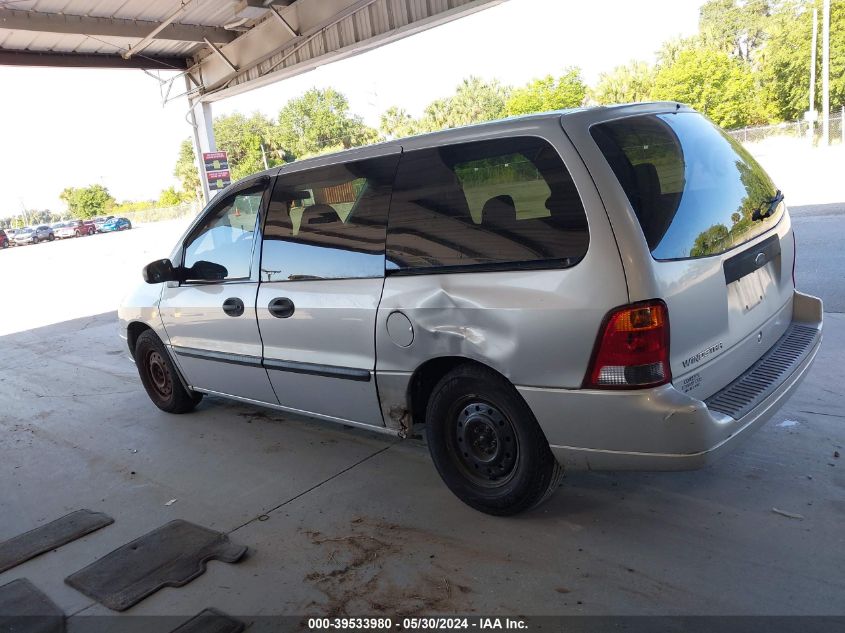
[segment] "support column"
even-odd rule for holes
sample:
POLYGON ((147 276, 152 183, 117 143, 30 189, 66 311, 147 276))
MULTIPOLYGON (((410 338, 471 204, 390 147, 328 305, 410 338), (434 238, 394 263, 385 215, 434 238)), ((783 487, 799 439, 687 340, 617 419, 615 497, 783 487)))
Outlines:
MULTIPOLYGON (((189 97, 189 120, 193 130, 193 143, 197 168, 203 193, 204 202, 206 205, 217 191, 210 191, 206 177, 202 157, 203 153, 217 151, 212 122, 212 109, 210 103, 201 103, 189 97)), ((190 77, 186 74, 185 79, 187 88, 190 92, 192 87, 190 77)))

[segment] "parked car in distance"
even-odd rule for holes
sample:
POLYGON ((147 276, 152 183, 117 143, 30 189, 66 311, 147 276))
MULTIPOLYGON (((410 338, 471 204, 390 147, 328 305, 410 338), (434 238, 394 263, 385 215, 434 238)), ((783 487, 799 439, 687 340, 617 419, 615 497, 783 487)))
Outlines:
POLYGON ((55 231, 56 238, 65 238, 92 235, 97 231, 92 221, 84 221, 80 219, 65 222, 64 226, 55 231))
MULTIPOLYGON (((207 393, 405 437, 423 422, 431 457, 444 482, 463 502, 486 513, 508 515, 534 507, 555 491, 564 470, 687 470, 701 467, 751 435, 784 404, 808 371, 822 341, 823 302, 794 288, 795 240, 782 193, 746 149, 696 111, 677 103, 644 103, 539 114, 428 134, 301 161, 243 179, 222 191, 194 221, 167 258, 146 265, 143 284, 128 294, 118 311, 122 331, 151 401, 165 412, 186 413, 207 393)), ((759 456, 769 444, 754 449, 753 464, 782 455, 759 456)), ((400 488, 402 472, 387 473, 400 488)))
POLYGON ((129 230, 132 228, 131 222, 127 218, 120 217, 116 218, 112 218, 106 221, 100 228, 100 232, 111 232, 129 230))
POLYGON ((10 247, 10 240, 5 230, 0 229, 0 248, 4 249, 10 247))
POLYGON ((11 229, 5 229, 6 236, 9 242, 9 246, 15 246, 14 238, 20 229, 9 228, 11 229))
POLYGON ((14 239, 16 245, 35 244, 44 241, 53 241, 55 236, 51 227, 46 225, 40 225, 36 227, 25 227, 19 230, 14 239))
POLYGON ((108 216, 98 217, 93 219, 94 224, 96 232, 101 232, 103 226, 106 222, 115 216, 109 215, 108 216))

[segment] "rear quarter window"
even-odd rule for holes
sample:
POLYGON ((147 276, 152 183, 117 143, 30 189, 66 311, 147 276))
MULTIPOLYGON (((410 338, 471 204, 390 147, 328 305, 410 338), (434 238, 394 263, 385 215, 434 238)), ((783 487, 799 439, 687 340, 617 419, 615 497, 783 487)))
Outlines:
POLYGON ((699 114, 687 112, 637 116, 594 125, 590 132, 622 187, 635 213, 652 254, 658 260, 686 259, 720 254, 752 239, 773 227, 783 214, 783 205, 779 204, 778 192, 768 175, 741 145, 699 114))
POLYGON ((388 271, 411 273, 449 272, 454 269, 504 269, 568 267, 575 264, 586 255, 589 238, 584 208, 572 179, 556 150, 543 139, 522 137, 455 145, 403 153, 395 183, 389 214, 386 264, 388 271))

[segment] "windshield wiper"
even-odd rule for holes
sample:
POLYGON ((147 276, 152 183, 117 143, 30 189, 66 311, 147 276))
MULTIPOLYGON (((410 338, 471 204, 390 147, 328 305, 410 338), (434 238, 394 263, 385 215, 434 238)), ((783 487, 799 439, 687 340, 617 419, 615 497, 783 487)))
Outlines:
POLYGON ((766 206, 765 213, 763 210, 763 205, 754 212, 751 217, 752 221, 759 221, 770 217, 784 199, 783 193, 778 188, 773 198, 764 202, 766 206))

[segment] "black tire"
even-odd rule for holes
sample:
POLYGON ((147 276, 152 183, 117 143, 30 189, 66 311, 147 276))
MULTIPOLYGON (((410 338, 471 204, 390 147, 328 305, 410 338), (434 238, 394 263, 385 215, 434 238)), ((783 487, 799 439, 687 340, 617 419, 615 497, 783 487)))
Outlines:
POLYGON ((548 442, 527 404, 508 381, 493 371, 476 365, 467 364, 458 367, 443 377, 435 387, 429 400, 426 417, 427 442, 434 463, 443 480, 453 493, 469 506, 491 515, 512 515, 532 508, 546 500, 558 487, 563 471, 551 452, 548 442))
POLYGON ((135 347, 134 356, 141 380, 150 398, 157 407, 168 413, 180 414, 192 411, 201 400, 204 394, 185 389, 172 362, 168 353, 158 336, 152 330, 147 330, 138 337, 135 347))
POLYGON ((53 241, 55 237, 53 234, 50 234, 48 237, 48 241, 53 241))

